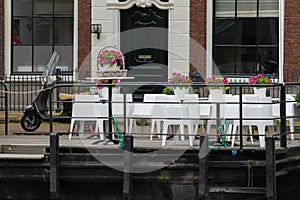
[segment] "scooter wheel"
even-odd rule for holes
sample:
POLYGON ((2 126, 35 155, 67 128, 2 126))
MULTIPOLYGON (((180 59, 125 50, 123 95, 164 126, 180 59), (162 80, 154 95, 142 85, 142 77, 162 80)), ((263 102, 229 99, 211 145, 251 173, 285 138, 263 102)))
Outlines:
POLYGON ((41 123, 41 118, 39 116, 33 115, 23 115, 23 117, 21 119, 21 127, 26 131, 31 132, 36 130, 40 127, 41 123))

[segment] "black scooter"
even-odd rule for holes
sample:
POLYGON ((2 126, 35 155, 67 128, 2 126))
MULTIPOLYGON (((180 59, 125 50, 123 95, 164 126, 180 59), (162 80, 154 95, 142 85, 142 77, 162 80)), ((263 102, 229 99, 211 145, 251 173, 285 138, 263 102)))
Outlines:
MULTIPOLYGON (((51 88, 55 83, 53 76, 55 68, 59 58, 58 53, 54 51, 42 75, 42 82, 43 88, 34 99, 31 105, 27 106, 21 119, 21 127, 26 131, 31 132, 37 130, 40 126, 43 121, 50 121, 48 101, 51 89, 51 88)), ((59 116, 55 116, 54 121, 65 123, 70 123, 70 118, 72 114, 72 101, 71 103, 72 97, 68 98, 62 99, 63 103, 63 111, 59 116)))

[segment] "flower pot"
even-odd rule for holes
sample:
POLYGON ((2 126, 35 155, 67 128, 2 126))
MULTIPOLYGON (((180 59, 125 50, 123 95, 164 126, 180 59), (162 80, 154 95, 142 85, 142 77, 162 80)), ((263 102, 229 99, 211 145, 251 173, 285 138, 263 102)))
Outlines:
POLYGON ((188 94, 189 93, 189 89, 188 88, 184 88, 176 87, 174 89, 175 96, 180 99, 184 98, 185 94, 188 94))
POLYGON ((254 88, 254 94, 258 96, 260 97, 258 98, 266 97, 266 88, 254 88))
POLYGON ((99 65, 99 71, 113 71, 120 70, 120 68, 116 65, 110 66, 110 64, 104 64, 103 66, 99 65))
POLYGON ((105 87, 103 88, 99 91, 99 96, 102 98, 108 99, 108 88, 105 87))
POLYGON ((209 90, 210 94, 210 97, 208 98, 212 101, 222 101, 223 99, 223 95, 224 91, 220 89, 211 89, 209 90))

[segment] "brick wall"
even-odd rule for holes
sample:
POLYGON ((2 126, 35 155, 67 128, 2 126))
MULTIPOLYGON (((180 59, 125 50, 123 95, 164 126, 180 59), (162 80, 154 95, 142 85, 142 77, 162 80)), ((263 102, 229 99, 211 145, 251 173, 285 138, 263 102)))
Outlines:
MULTIPOLYGON (((190 0, 190 31, 191 39, 200 44, 205 50, 206 46, 206 0, 190 0)), ((194 46, 192 41, 191 40, 190 56, 191 63, 195 66, 204 78, 205 74, 205 67, 206 69, 205 61, 205 57, 201 56, 205 52, 199 52, 197 47, 194 46)))
POLYGON ((300 6, 300 1, 298 0, 287 0, 289 1, 285 1, 285 22, 284 26, 285 30, 284 32, 285 36, 284 41, 284 67, 289 67, 295 70, 300 77, 300 14, 299 10, 300 6))
MULTIPOLYGON (((78 3, 78 68, 79 66, 79 69, 83 62, 89 55, 91 51, 91 35, 90 31, 91 19, 91 0, 79 0, 78 3)), ((86 62, 83 64, 90 65, 90 63, 86 63, 86 62)), ((86 60, 90 60, 89 58, 86 60)))
POLYGON ((0 0, 0 75, 3 75, 4 73, 4 0, 0 0))

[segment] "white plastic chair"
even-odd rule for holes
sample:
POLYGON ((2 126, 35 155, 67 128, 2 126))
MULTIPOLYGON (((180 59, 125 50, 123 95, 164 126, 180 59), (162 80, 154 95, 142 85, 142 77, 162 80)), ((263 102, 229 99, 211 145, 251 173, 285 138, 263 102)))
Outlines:
MULTIPOLYGON (((108 120, 108 105, 106 104, 96 103, 99 102, 99 96, 97 95, 81 95, 75 94, 74 101, 72 109, 72 117, 70 126, 70 130, 69 139, 71 139, 73 130, 74 129, 75 121, 96 121, 96 125, 95 132, 99 131, 101 133, 103 132, 103 124, 104 120, 108 120)), ((100 134, 100 139, 103 139, 103 135, 104 134, 100 134)))
MULTIPOLYGON (((167 133, 169 126, 173 125, 177 125, 179 126, 180 134, 181 136, 184 136, 184 126, 188 126, 189 140, 189 145, 193 147, 193 142, 194 134, 193 136, 194 130, 193 125, 190 120, 186 119, 189 117, 188 114, 188 106, 184 105, 155 105, 153 109, 153 114, 156 115, 160 115, 163 120, 162 142, 162 146, 165 146, 166 144, 167 133)), ((181 140, 185 138, 181 137, 181 140)))
MULTIPOLYGON (((295 120, 294 118, 295 114, 294 109, 295 104, 293 95, 291 94, 286 94, 286 117, 289 117, 285 119, 288 121, 289 121, 291 136, 291 140, 294 140, 294 130, 295 132, 294 125, 295 120)), ((274 117, 279 118, 280 116, 280 104, 278 103, 272 105, 272 112, 274 117)), ((278 122, 280 122, 280 119, 277 119, 278 122)))
MULTIPOLYGON (((112 114, 117 118, 123 118, 124 116, 124 95, 122 94, 112 94, 112 114)), ((126 116, 125 114, 126 120, 125 119, 126 127, 126 132, 128 132, 128 118, 131 114, 132 110, 132 104, 129 103, 133 102, 132 95, 133 94, 126 94, 126 116)))
MULTIPOLYGON (((151 116, 151 121, 150 136, 150 140, 154 139, 153 138, 154 130, 156 125, 157 135, 158 133, 158 138, 160 138, 161 128, 161 124, 163 120, 159 119, 160 115, 152 111, 151 116)), ((156 94, 155 99, 152 99, 152 102, 156 102, 163 103, 159 105, 162 105, 165 101, 166 105, 168 103, 176 102, 179 102, 179 99, 174 95, 157 95, 156 94)))
MULTIPOLYGON (((270 104, 244 104, 243 107, 243 118, 248 118, 247 120, 243 120, 243 126, 257 126, 258 128, 260 147, 265 147, 265 128, 270 126, 273 127, 274 125, 273 119, 274 119, 272 111, 272 105, 270 104)), ((235 120, 234 122, 233 133, 232 142, 232 146, 234 146, 235 137, 237 130, 238 125, 239 127, 239 120, 235 120)), ((271 98, 260 98, 258 102, 267 103, 271 103, 271 98)), ((255 100, 256 97, 251 97, 252 99, 250 100, 255 100)), ((248 101, 249 102, 250 102, 249 97, 247 97, 248 101)), ((273 129, 269 129, 269 131, 273 131, 273 129)), ((250 134, 252 133, 250 127, 250 134)))

